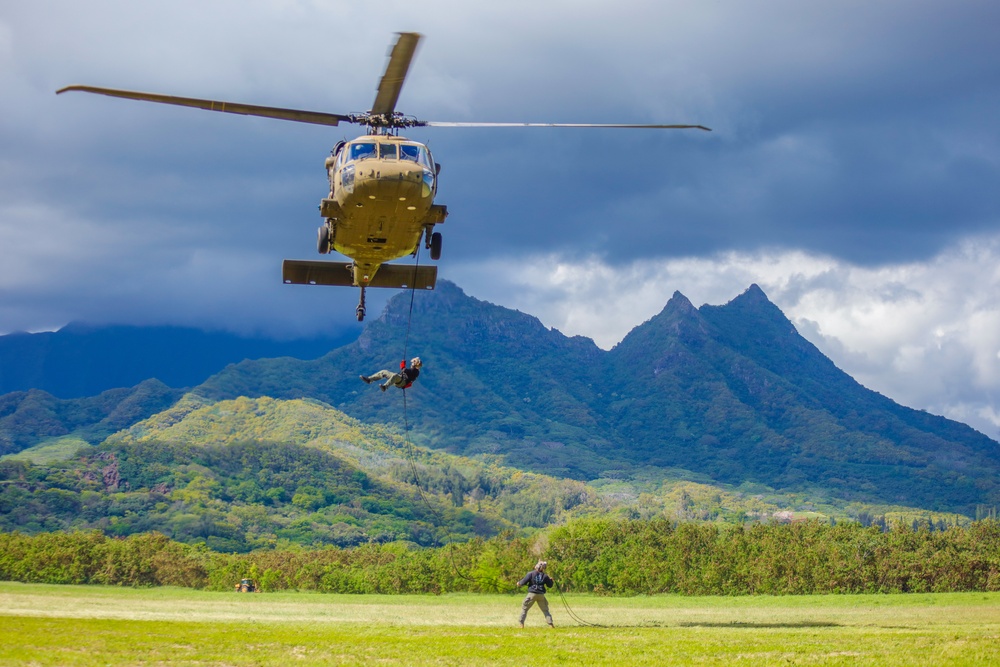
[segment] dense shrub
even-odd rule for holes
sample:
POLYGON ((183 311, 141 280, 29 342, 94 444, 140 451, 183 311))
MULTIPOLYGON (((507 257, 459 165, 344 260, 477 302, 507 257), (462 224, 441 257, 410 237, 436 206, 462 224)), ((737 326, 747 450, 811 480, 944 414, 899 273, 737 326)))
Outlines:
POLYGON ((685 594, 780 594, 1000 590, 1000 522, 984 521, 936 532, 901 526, 889 531, 848 522, 832 526, 819 522, 784 524, 726 525, 686 523, 674 524, 665 520, 616 522, 607 521, 579 522, 553 531, 547 557, 560 564, 563 589, 624 594, 678 593, 685 594))
POLYGON ((121 539, 108 538, 99 531, 66 533, 45 533, 29 536, 18 533, 0 533, 0 579, 25 582, 72 584, 100 584, 138 586, 169 585, 202 588, 208 584, 207 572, 219 557, 204 548, 174 542, 159 533, 149 533, 121 539))
POLYGON ((703 595, 930 592, 1000 590, 1000 522, 988 520, 940 531, 900 526, 888 531, 853 523, 830 525, 820 522, 742 525, 676 523, 659 519, 648 521, 587 520, 574 522, 550 532, 546 540, 518 538, 509 534, 436 548, 422 548, 412 543, 367 544, 347 549, 332 547, 313 550, 260 550, 245 554, 222 554, 198 545, 177 543, 156 532, 115 539, 96 531, 68 533, 0 533, 0 579, 27 582, 143 586, 170 585, 227 591, 243 577, 254 577, 265 591, 292 589, 337 593, 387 593, 508 592, 540 554, 552 563, 550 570, 561 590, 617 595, 671 593, 703 595))

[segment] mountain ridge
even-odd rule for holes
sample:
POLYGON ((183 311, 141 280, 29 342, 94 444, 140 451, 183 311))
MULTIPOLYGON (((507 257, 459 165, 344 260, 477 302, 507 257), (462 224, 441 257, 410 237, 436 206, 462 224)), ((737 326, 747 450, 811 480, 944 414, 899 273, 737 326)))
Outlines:
POLYGON ((756 284, 724 305, 695 307, 681 292, 675 292, 659 313, 633 329, 612 350, 601 350, 589 339, 546 328, 536 317, 470 297, 455 284, 442 280, 434 292, 401 293, 390 299, 380 316, 370 321, 357 339, 312 360, 285 358, 247 360, 229 365, 194 388, 170 410, 246 397, 321 401, 365 423, 406 427, 414 444, 466 457, 495 457, 505 465, 552 476, 582 480, 638 475, 644 469, 682 470, 729 485, 758 484, 788 492, 829 494, 848 502, 877 502, 972 513, 974 506, 1000 501, 1000 444, 962 424, 905 407, 860 385, 804 338, 756 284), (421 356, 426 366, 404 403, 397 389, 385 394, 360 382, 358 375, 397 367, 402 357, 421 356))
POLYGON ((537 318, 468 297, 456 286, 443 280, 439 292, 418 294, 407 339, 408 294, 395 297, 357 340, 311 362, 295 362, 303 374, 290 392, 278 363, 266 360, 232 365, 193 390, 215 399, 274 392, 319 398, 364 421, 403 422, 400 402, 365 389, 356 378, 407 354, 421 356, 426 365, 415 391, 410 392, 409 424, 416 442, 465 455, 502 454, 510 465, 576 479, 595 479, 608 470, 649 465, 687 469, 727 483, 753 482, 786 489, 833 488, 841 497, 971 511, 974 504, 1000 499, 996 480, 998 444, 972 428, 899 405, 857 383, 804 338, 756 284, 725 305, 696 307, 677 291, 658 314, 635 328, 608 352, 581 337, 570 338, 541 324, 537 318), (539 442, 558 443, 560 448, 540 451, 539 442))

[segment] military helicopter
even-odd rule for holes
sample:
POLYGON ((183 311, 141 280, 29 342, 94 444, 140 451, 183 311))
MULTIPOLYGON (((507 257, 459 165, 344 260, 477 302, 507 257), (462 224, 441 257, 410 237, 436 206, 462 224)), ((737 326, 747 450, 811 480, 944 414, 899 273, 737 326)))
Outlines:
POLYGON ((447 206, 435 203, 440 165, 435 163, 426 145, 398 135, 401 129, 416 127, 562 127, 581 128, 710 129, 700 125, 454 122, 422 121, 395 111, 398 98, 421 37, 419 33, 399 33, 380 81, 372 108, 368 112, 344 115, 77 85, 66 86, 56 93, 75 91, 244 115, 331 126, 344 122, 367 126, 367 134, 350 141, 339 141, 325 162, 330 188, 319 208, 325 223, 318 228, 317 249, 321 255, 335 250, 353 261, 339 262, 284 259, 282 269, 283 283, 359 287, 361 291, 356 313, 358 321, 364 320, 367 287, 434 289, 437 275, 437 266, 393 265, 386 262, 408 255, 416 255, 422 241, 434 260, 441 258, 442 234, 433 230, 448 217, 447 206))

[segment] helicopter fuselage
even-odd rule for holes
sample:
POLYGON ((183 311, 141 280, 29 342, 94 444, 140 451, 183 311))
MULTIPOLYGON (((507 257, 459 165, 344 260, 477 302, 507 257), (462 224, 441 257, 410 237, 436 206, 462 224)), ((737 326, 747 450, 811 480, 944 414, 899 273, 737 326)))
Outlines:
POLYGON ((363 287, 370 284, 381 264, 416 252, 423 236, 430 247, 433 226, 444 222, 446 207, 433 205, 437 187, 437 168, 426 145, 399 136, 383 135, 367 135, 339 145, 325 162, 331 190, 319 207, 327 228, 320 227, 318 247, 321 254, 333 250, 353 259, 354 284, 363 287))

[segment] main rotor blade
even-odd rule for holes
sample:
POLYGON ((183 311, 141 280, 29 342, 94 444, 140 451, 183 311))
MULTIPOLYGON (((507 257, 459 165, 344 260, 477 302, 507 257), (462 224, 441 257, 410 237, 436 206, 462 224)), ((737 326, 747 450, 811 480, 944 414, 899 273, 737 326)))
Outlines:
POLYGON ((377 90, 377 94, 370 112, 373 115, 382 115, 389 116, 393 113, 411 62, 421 37, 420 33, 399 33, 399 37, 392 49, 389 62, 381 79, 377 90))
POLYGON ((350 116, 317 112, 200 99, 180 97, 157 94, 78 85, 71 85, 57 91, 57 95, 69 91, 79 91, 129 99, 196 108, 227 113, 271 118, 306 123, 333 126, 337 126, 340 121, 353 122, 350 116))
POLYGON ((417 121, 417 126, 440 127, 536 127, 559 128, 612 128, 635 129, 698 129, 711 132, 711 129, 700 125, 658 124, 596 124, 548 123, 528 123, 456 122, 417 121))

